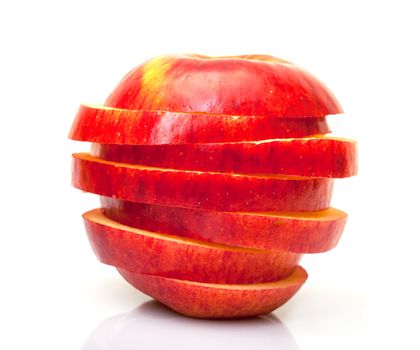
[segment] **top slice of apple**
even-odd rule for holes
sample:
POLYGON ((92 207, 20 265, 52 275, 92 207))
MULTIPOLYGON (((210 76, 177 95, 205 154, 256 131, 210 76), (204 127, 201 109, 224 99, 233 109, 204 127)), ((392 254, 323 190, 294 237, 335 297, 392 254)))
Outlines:
POLYGON ((289 118, 306 117, 323 117, 330 114, 342 114, 342 109, 333 94, 322 82, 301 68, 289 62, 275 57, 263 55, 251 55, 220 57, 214 57, 199 55, 166 55, 156 57, 136 67, 125 76, 109 96, 105 104, 110 107, 133 110, 139 110, 181 112, 198 112, 216 114, 242 116, 263 116, 289 118))

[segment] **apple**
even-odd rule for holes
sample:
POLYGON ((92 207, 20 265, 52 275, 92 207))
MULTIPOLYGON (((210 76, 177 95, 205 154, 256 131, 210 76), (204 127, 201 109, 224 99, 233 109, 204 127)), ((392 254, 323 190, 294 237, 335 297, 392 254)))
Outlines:
POLYGON ((181 112, 197 112, 226 115, 280 117, 323 117, 327 115, 343 113, 341 107, 329 89, 314 77, 293 63, 272 56, 260 55, 251 55, 220 57, 214 57, 199 55, 167 55, 153 58, 130 71, 117 86, 107 99, 105 105, 111 107, 123 109, 181 112))
POLYGON ((232 318, 253 316, 269 312, 280 306, 293 296, 306 280, 307 274, 298 264, 303 254, 327 251, 335 246, 340 238, 347 218, 345 213, 330 207, 334 178, 353 176, 357 171, 357 147, 355 141, 325 136, 329 131, 326 116, 343 112, 335 97, 323 83, 295 64, 272 56, 256 55, 217 57, 198 55, 166 55, 154 58, 136 67, 126 75, 111 93, 102 106, 81 105, 69 135, 74 140, 93 142, 92 153, 73 154, 72 169, 72 184, 78 189, 101 196, 101 207, 84 214, 85 225, 92 248, 100 261, 115 266, 125 279, 135 287, 184 315, 205 318, 232 318))
POLYGON ((328 209, 332 192, 333 179, 325 178, 315 178, 273 175, 272 177, 263 176, 176 170, 165 168, 158 168, 112 162, 93 157, 88 154, 81 153, 73 155, 72 180, 74 186, 84 191, 110 197, 144 203, 228 211, 310 211, 328 209))
POLYGON ((255 316, 268 313, 281 306, 294 296, 307 279, 307 272, 298 265, 289 276, 276 282, 251 284, 216 284, 196 282, 130 272, 122 269, 118 269, 121 275, 133 286, 144 293, 154 298, 180 314, 198 318, 238 318, 255 316))
POLYGON ((300 254, 281 251, 273 251, 234 247, 151 232, 123 225, 106 217, 99 208, 83 214, 89 240, 96 255, 101 262, 130 271, 173 278, 213 283, 248 283, 269 282, 277 280, 289 275, 301 258, 300 254))
POLYGON ((337 138, 319 137, 311 137, 307 138, 298 138, 236 143, 205 143, 166 145, 134 145, 93 144, 91 154, 102 159, 119 162, 174 169, 239 173, 246 174, 279 174, 322 177, 342 178, 352 176, 357 172, 357 153, 355 141, 337 138))
POLYGON ((126 225, 146 230, 205 241, 241 247, 274 250, 281 250, 298 253, 317 253, 324 252, 333 248, 337 245, 343 231, 348 214, 333 208, 321 211, 309 212, 291 212, 287 213, 275 212, 264 213, 252 212, 224 212, 146 204, 119 200, 114 198, 101 197, 101 206, 106 216, 113 220, 126 225))
POLYGON ((325 117, 287 118, 256 116, 216 115, 204 113, 184 113, 164 111, 152 111, 120 109, 103 106, 95 106, 81 105, 77 113, 69 135, 69 139, 100 143, 142 145, 197 143, 248 141, 278 138, 303 137, 308 135, 323 134, 330 132, 325 117))

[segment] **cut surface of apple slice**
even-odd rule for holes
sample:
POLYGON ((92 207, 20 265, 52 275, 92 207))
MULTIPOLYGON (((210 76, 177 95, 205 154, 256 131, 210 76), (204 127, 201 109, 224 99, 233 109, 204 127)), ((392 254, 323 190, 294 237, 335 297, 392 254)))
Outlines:
POLYGON ((250 142, 224 143, 203 143, 172 145, 159 145, 155 146, 147 145, 128 145, 94 144, 92 148, 92 155, 107 160, 126 163, 185 170, 227 172, 249 174, 281 174, 320 177, 342 178, 355 175, 357 171, 357 150, 355 141, 340 138, 322 137, 283 139, 250 142))
POLYGON ((325 178, 314 178, 291 176, 264 176, 176 170, 164 168, 155 168, 108 161, 93 157, 88 154, 81 153, 73 155, 72 174, 72 182, 75 187, 87 192, 110 197, 144 203, 230 211, 305 211, 322 210, 329 207, 332 192, 333 180, 325 178))
POLYGON ((90 243, 96 255, 101 262, 131 271, 180 279, 214 283, 252 283, 274 281, 289 275, 301 258, 300 254, 241 248, 155 233, 134 228, 120 224, 106 217, 99 208, 84 214, 84 219, 90 243))
POLYGON ((324 117, 290 118, 244 116, 216 115, 201 113, 181 113, 162 111, 129 110, 100 106, 81 105, 77 113, 69 135, 69 139, 99 143, 143 145, 178 144, 193 143, 249 141, 277 138, 300 137, 318 134, 327 134, 330 130, 324 117))
POLYGON ((231 318, 250 317, 268 313, 281 306, 294 296, 307 279, 307 272, 299 265, 287 278, 271 283, 249 284, 238 285, 201 283, 130 272, 122 269, 118 269, 121 275, 133 286, 142 292, 154 298, 180 314, 192 317, 203 318, 231 318))
POLYGON ((347 214, 339 210, 332 208, 326 210, 313 212, 272 212, 268 213, 248 212, 224 212, 154 205, 119 200, 114 198, 101 197, 101 206, 106 216, 125 225, 153 231, 211 242, 243 247, 273 250, 282 250, 299 253, 317 253, 324 252, 333 248, 337 245, 343 231, 347 218, 347 214))

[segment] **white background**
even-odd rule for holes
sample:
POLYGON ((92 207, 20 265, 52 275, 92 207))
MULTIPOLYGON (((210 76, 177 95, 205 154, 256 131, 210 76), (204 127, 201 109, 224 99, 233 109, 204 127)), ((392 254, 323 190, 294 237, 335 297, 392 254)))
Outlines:
POLYGON ((415 1, 185 1, 67 1, 39 1, 0 1, 0 182, 1 186, 0 265, 0 349, 7 349, 161 349, 173 348, 286 349, 418 349, 419 277, 419 148, 418 138, 420 90, 419 15, 415 1), (125 73, 140 62, 159 54, 190 52, 215 55, 262 53, 278 56, 301 65, 325 82, 334 92, 347 113, 329 120, 336 134, 358 139, 360 154, 360 174, 355 178, 337 181, 333 205, 350 213, 349 221, 339 246, 331 252, 304 257, 303 264, 310 274, 309 280, 296 297, 270 317, 238 322, 197 321, 180 317, 153 303, 126 284, 112 268, 97 262, 86 239, 80 214, 98 205, 95 196, 82 193, 70 187, 70 154, 88 147, 65 139, 80 102, 101 103, 125 73))

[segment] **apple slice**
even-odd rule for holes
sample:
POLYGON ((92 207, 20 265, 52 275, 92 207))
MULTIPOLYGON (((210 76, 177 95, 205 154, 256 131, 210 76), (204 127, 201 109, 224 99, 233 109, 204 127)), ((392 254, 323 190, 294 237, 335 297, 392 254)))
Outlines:
POLYGON ((252 142, 163 145, 124 145, 94 144, 92 148, 92 155, 108 160, 150 166, 187 170, 230 172, 248 174, 281 174, 307 176, 341 178, 355 175, 357 171, 357 158, 356 141, 338 138, 312 137, 306 138, 282 139, 252 142))
POLYGON ((110 95, 105 104, 111 107, 127 109, 160 110, 183 112, 202 112, 206 113, 251 116, 288 117, 292 118, 307 117, 323 117, 330 114, 342 113, 342 109, 330 90, 315 77, 293 63, 272 56, 260 55, 248 55, 224 57, 213 57, 201 55, 167 55, 153 58, 135 68, 125 76, 110 95))
POLYGON ((130 272, 122 269, 118 269, 121 275, 135 288, 159 301, 175 311, 186 316, 201 318, 232 318, 249 317, 269 313, 282 305, 294 296, 307 279, 307 272, 299 265, 287 278, 274 282, 269 283, 247 284, 213 284, 188 281, 130 272))
POLYGON ((106 217, 99 208, 83 215, 89 239, 95 254, 101 262, 131 271, 173 278, 213 283, 253 283, 275 281, 288 275, 299 262, 301 255, 293 253, 241 248, 233 247, 145 231, 120 224, 106 217))
POLYGON ((178 170, 140 166, 102 160, 86 154, 73 154, 73 185, 84 191, 110 197, 144 203, 228 211, 305 211, 322 210, 329 207, 333 183, 333 179, 284 176, 257 176, 178 170))
POLYGON ((201 113, 180 113, 161 111, 129 110, 98 106, 81 105, 76 115, 69 137, 73 140, 115 144, 149 145, 195 143, 247 141, 277 138, 298 137, 319 134, 325 134, 330 131, 324 117, 290 118, 244 116, 216 115, 201 113))
POLYGON ((343 231, 348 214, 333 208, 314 212, 273 212, 269 213, 223 212, 155 205, 125 201, 101 196, 101 206, 106 216, 122 224, 146 230, 174 235, 211 242, 240 247, 274 250, 283 250, 298 253, 317 253, 324 252, 333 248, 337 245, 343 231))

